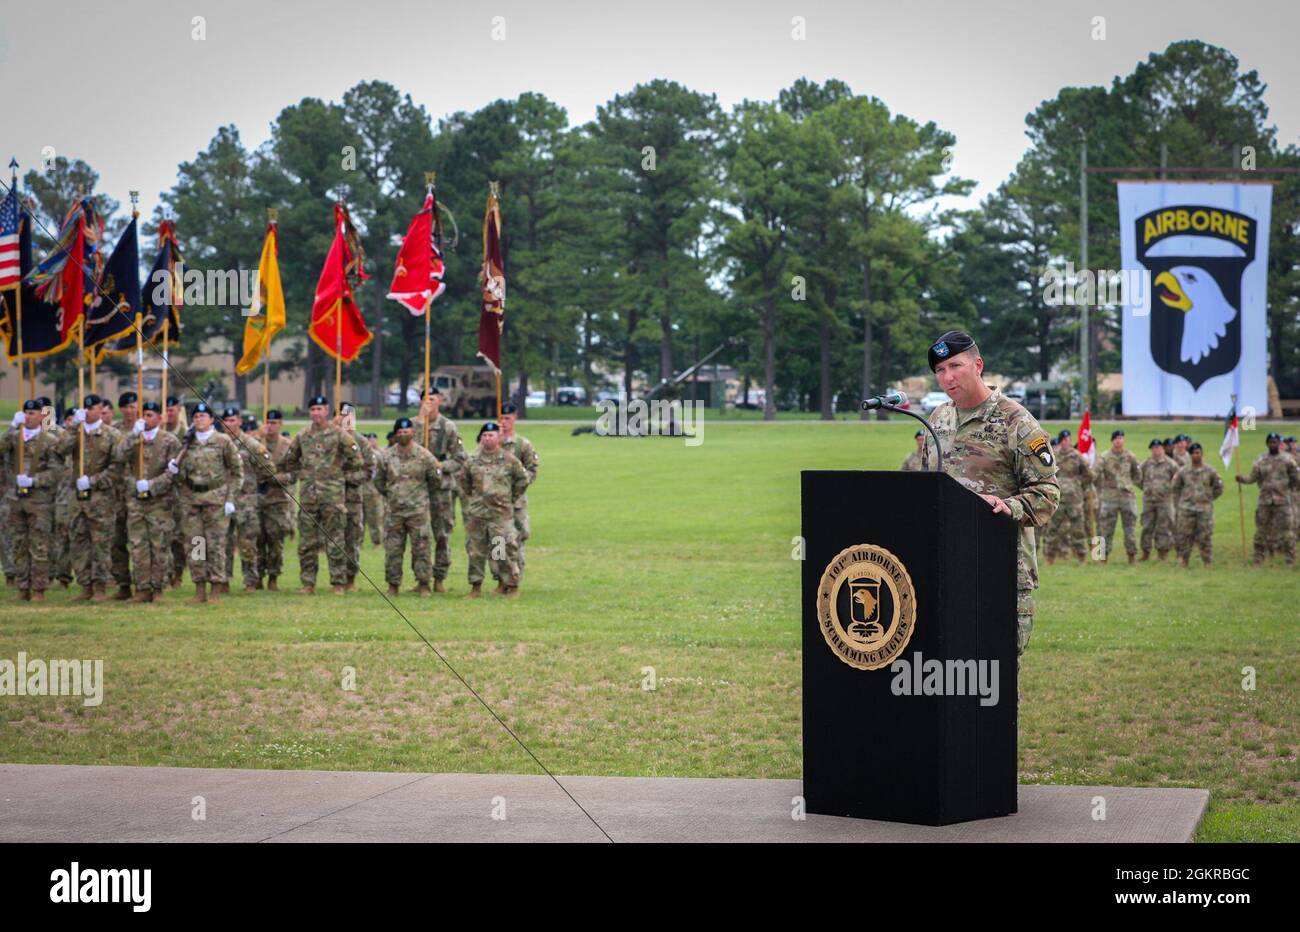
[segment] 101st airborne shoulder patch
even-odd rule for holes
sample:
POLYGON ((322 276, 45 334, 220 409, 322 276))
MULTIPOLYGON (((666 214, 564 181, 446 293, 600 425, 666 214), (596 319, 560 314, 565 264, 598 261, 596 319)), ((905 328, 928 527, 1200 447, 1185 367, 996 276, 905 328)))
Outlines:
POLYGON ((1044 466, 1050 468, 1054 463, 1054 458, 1050 448, 1050 442, 1046 436, 1041 433, 1028 439, 1028 443, 1031 453, 1037 456, 1044 466))

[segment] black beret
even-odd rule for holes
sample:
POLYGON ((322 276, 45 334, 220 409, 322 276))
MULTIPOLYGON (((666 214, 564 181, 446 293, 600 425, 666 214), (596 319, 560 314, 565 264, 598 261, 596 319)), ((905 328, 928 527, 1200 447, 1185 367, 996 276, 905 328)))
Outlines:
POLYGON ((47 396, 37 396, 36 401, 43 407, 52 407, 51 399, 47 396))
POLYGON ((234 417, 240 417, 241 412, 238 407, 229 406, 224 409, 222 416, 223 419, 234 417))
POLYGON ((1293 436, 1289 436, 1285 438, 1283 442, 1293 444, 1297 442, 1297 438, 1293 436))
POLYGON ((1175 443, 1182 441, 1190 442, 1191 440, 1190 436, 1180 432, 1173 438, 1175 443))
POLYGON ((210 406, 205 402, 199 402, 195 405, 191 417, 200 413, 205 413, 209 415, 213 415, 213 412, 210 406))
POLYGON ((271 408, 267 411, 266 418, 267 421, 276 420, 283 420, 283 413, 278 409, 271 408))
POLYGON ((1157 438, 1150 441, 1148 448, 1160 447, 1163 448, 1164 443, 1161 439, 1157 438))
POLYGON ((954 330, 945 333, 929 348, 928 355, 929 366, 933 372, 939 363, 952 356, 968 350, 976 344, 973 339, 967 332, 954 330))
POLYGON ((22 408, 25 411, 40 411, 42 407, 38 399, 25 399, 22 408))
POLYGON ((478 433, 477 437, 481 439, 483 433, 490 431, 500 431, 499 423, 489 420, 483 424, 478 433))
POLYGON ((246 415, 242 421, 241 428, 245 431, 255 431, 259 425, 256 417, 252 415, 246 415))
POLYGON ((330 404, 324 396, 318 395, 311 398, 308 403, 309 407, 320 406, 327 406, 330 404))
POLYGON ((923 430, 919 430, 914 434, 914 438, 919 438, 925 435, 923 430))
POLYGON ((386 435, 386 440, 391 444, 395 434, 395 431, 389 431, 386 435))
POLYGON ((166 403, 168 407, 176 406, 180 404, 180 399, 176 396, 167 396, 166 403))
POLYGON ((132 391, 127 391, 120 394, 117 405, 122 406, 136 402, 138 399, 138 395, 132 391))
POLYGON ((502 414, 512 414, 517 413, 517 406, 513 403, 507 402, 502 406, 501 411, 502 414))
POLYGON ((112 409, 113 405, 112 401, 106 397, 101 398, 99 403, 103 406, 107 408, 112 409))
POLYGON ((142 407, 143 411, 161 412, 161 407, 158 402, 151 400, 145 402, 142 407))
POLYGON ((1188 450, 1189 452, 1201 450, 1203 449, 1200 443, 1193 442, 1193 443, 1189 445, 1188 450))
MULTIPOLYGON (((436 387, 431 387, 428 391, 428 395, 433 396, 440 396, 440 390, 436 387)), ((422 400, 425 397, 426 393, 422 389, 420 396, 422 400)))
POLYGON ((1057 442, 1063 439, 1072 437, 1071 431, 1067 429, 1062 429, 1057 436, 1057 442))
POLYGON ((1266 442, 1274 440, 1281 442, 1282 440, 1281 435, 1275 432, 1270 432, 1266 437, 1266 442))
POLYGON ((1166 438, 1161 442, 1165 446, 1171 446, 1174 441, 1170 438, 1166 438))
POLYGON ((1112 440, 1118 437, 1125 436, 1125 431, 1122 429, 1117 429, 1112 432, 1111 437, 1112 440))
MULTIPOLYGON (((413 423, 410 418, 404 417, 400 417, 395 420, 393 433, 400 429, 413 428, 413 423)), ((392 433, 388 436, 391 437, 392 433)))
POLYGON ((102 403, 102 399, 96 394, 92 393, 85 396, 84 402, 84 406, 88 408, 102 403))

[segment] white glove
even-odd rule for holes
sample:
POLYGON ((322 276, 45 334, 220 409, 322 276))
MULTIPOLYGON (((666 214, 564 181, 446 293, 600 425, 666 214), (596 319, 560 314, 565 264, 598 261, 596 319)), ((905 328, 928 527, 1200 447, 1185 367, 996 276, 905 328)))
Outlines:
POLYGON ((34 481, 30 476, 23 474, 16 475, 16 482, 19 488, 30 488, 34 486, 34 481))
POLYGON ((132 434, 137 435, 142 434, 145 430, 145 423, 143 419, 138 419, 133 423, 132 434))
POLYGON ((20 410, 15 413, 11 421, 11 427, 15 428, 15 429, 21 426, 25 423, 25 414, 20 410))
POLYGON ((171 474, 175 475, 178 474, 179 468, 175 459, 170 459, 167 464, 167 471, 171 474))
POLYGON ((84 408, 78 408, 73 411, 74 423, 79 425, 84 423, 86 419, 86 412, 84 408))
POLYGON ((234 504, 230 502, 226 502, 224 505, 224 509, 225 515, 230 516, 235 514, 236 508, 234 504))
POLYGON ((88 491, 91 486, 91 482, 89 478, 83 475, 76 480, 76 486, 79 491, 88 491))
POLYGON ((149 480, 143 479, 136 480, 136 488, 137 492, 144 493, 150 491, 150 484, 149 480))

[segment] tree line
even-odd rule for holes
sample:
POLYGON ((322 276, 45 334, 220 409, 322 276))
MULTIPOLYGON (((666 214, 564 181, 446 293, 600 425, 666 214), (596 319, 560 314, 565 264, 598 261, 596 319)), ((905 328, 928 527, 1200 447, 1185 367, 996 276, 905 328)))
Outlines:
MULTIPOLYGON (((573 383, 602 388, 616 371, 630 395, 636 380, 658 385, 722 344, 714 361, 735 366, 747 383, 766 388, 767 417, 781 406, 833 415, 902 377, 926 371, 926 349, 936 333, 959 327, 977 334, 991 370, 1028 379, 1070 375, 1078 387, 1080 308, 1044 301, 1046 275, 1080 258, 1080 147, 1094 166, 1142 166, 1155 178, 1160 164, 1224 169, 1223 178, 1251 177, 1241 164, 1248 150, 1256 168, 1300 166, 1300 151, 1268 125, 1263 81, 1223 48, 1182 40, 1106 87, 1065 88, 1026 116, 1027 150, 1011 176, 973 210, 948 209, 944 199, 969 194, 975 182, 960 177, 958 140, 941 126, 903 114, 839 81, 798 80, 772 100, 747 100, 726 111, 714 96, 662 79, 640 84, 599 107, 593 121, 575 126, 558 104, 534 92, 438 119, 384 81, 360 82, 336 102, 307 98, 281 110, 264 145, 249 150, 236 126, 220 126, 206 149, 181 165, 145 231, 171 212, 189 268, 255 269, 268 207, 279 210, 280 260, 290 320, 279 340, 305 335, 316 279, 332 236, 332 202, 343 196, 363 237, 369 276, 357 298, 376 339, 347 371, 351 382, 371 382, 376 406, 388 384, 419 385, 423 369, 423 323, 384 297, 402 234, 424 197, 425 171, 434 170, 455 246, 447 249, 447 292, 433 306, 434 364, 475 362, 481 218, 489 180, 500 181, 508 284, 503 364, 519 391, 573 383)), ((1300 264, 1295 234, 1300 220, 1300 176, 1275 175, 1269 279, 1271 373, 1284 397, 1300 397, 1300 264)), ((54 230, 78 191, 95 192, 99 177, 84 161, 60 159, 51 171, 29 171, 24 179, 44 226, 54 230)), ((211 346, 228 348, 232 377, 245 321, 234 304, 185 308, 181 359, 211 346)), ((1092 176, 1088 208, 1089 267, 1119 269, 1117 200, 1108 176, 1092 176)), ((272 369, 305 372, 304 399, 332 381, 332 364, 310 340, 296 340, 272 369)), ((1092 308, 1093 375, 1120 368, 1119 309, 1092 308)), ((119 202, 98 193, 100 210, 124 227, 119 202)), ((247 402, 245 380, 235 376, 236 398, 247 402)))

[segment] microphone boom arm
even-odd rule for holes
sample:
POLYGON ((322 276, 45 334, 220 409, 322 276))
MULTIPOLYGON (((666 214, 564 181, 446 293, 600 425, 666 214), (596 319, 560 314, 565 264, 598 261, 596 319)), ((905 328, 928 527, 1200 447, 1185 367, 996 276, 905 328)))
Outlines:
POLYGON ((943 460, 941 447, 937 436, 925 418, 909 410, 887 403, 883 403, 880 408, 912 417, 923 425, 934 442, 936 450, 936 472, 943 472, 943 460))

